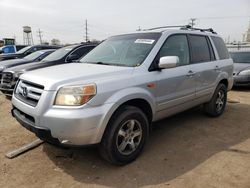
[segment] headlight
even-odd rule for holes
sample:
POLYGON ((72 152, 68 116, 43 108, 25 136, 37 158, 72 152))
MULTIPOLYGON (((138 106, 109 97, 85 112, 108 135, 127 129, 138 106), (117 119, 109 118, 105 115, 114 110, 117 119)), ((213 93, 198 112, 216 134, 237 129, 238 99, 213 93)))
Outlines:
POLYGON ((3 71, 4 69, 4 67, 0 67, 0 71, 3 71))
POLYGON ((58 92, 57 93, 54 104, 56 105, 69 106, 78 106, 82 105, 86 103, 96 95, 96 85, 94 84, 87 84, 89 85, 73 86, 67 86, 60 88, 58 92))
POLYGON ((246 76, 250 76, 250 69, 248 70, 244 70, 239 73, 239 75, 246 76))
POLYGON ((18 78, 25 72, 21 71, 19 72, 15 72, 14 75, 15 78, 18 78))

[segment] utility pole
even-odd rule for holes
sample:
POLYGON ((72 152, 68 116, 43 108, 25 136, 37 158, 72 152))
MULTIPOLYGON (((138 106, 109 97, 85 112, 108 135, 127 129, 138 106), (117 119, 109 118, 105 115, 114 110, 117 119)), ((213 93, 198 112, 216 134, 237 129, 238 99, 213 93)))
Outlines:
POLYGON ((135 31, 141 31, 142 30, 140 26, 139 26, 137 30, 135 31))
POLYGON ((13 38, 15 42, 16 45, 16 35, 14 33, 13 38))
POLYGON ((86 18, 85 23, 85 41, 88 42, 89 41, 88 36, 88 22, 86 18))
POLYGON ((191 18, 189 24, 189 26, 190 24, 192 29, 194 26, 195 24, 196 26, 195 21, 198 19, 194 18, 191 18))
POLYGON ((37 32, 40 42, 41 45, 42 43, 42 35, 43 37, 42 33, 43 33, 40 29, 39 27, 39 30, 37 32))

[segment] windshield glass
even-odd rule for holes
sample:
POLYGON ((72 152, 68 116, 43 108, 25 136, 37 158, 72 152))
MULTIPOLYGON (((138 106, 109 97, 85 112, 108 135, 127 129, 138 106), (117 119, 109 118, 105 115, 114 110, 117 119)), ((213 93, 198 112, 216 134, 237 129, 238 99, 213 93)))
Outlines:
POLYGON ((29 55, 24 57, 25 60, 30 60, 31 61, 35 60, 41 56, 41 55, 45 53, 44 51, 39 51, 35 52, 29 55))
POLYGON ((58 60, 62 58, 70 52, 74 47, 75 46, 69 46, 67 47, 61 48, 52 53, 42 60, 45 61, 54 61, 58 60))
POLYGON ((28 46, 24 48, 23 48, 17 52, 17 54, 21 54, 25 52, 31 48, 33 46, 28 46))
POLYGON ((235 64, 236 63, 250 63, 250 52, 231 52, 230 54, 235 64))
POLYGON ((105 64, 106 65, 129 66, 130 67, 139 66, 144 60, 146 58, 160 36, 160 33, 140 33, 136 34, 123 35, 112 37, 108 39, 99 45, 90 52, 84 57, 79 61, 82 63, 105 64))

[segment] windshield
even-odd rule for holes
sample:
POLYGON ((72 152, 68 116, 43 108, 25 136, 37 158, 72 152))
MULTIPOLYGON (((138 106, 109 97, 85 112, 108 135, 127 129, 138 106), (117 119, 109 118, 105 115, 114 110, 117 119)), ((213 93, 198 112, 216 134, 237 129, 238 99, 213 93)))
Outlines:
POLYGON ((250 63, 250 52, 231 52, 230 54, 235 64, 236 63, 250 63))
POLYGON ((137 33, 139 34, 134 34, 111 37, 99 45, 90 52, 84 57, 79 61, 82 63, 103 64, 108 65, 127 66, 132 67, 139 66, 145 59, 159 38, 161 34, 159 33, 137 33))
POLYGON ((23 48, 17 52, 17 54, 21 54, 25 52, 31 48, 33 46, 28 46, 24 48, 23 48))
POLYGON ((44 51, 39 51, 35 52, 29 55, 24 57, 25 60, 30 60, 31 61, 35 60, 41 56, 41 55, 45 53, 44 51))
POLYGON ((42 60, 45 61, 54 61, 58 60, 62 58, 70 52, 74 47, 70 46, 62 48, 61 48, 52 53, 42 60))

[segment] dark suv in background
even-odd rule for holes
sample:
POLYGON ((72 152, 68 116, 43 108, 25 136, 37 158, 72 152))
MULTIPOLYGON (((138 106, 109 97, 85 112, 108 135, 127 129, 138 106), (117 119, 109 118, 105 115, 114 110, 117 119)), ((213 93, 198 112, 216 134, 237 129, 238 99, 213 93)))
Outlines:
POLYGON ((31 46, 28 46, 22 49, 15 53, 7 54, 1 54, 0 57, 0 61, 7 60, 11 59, 22 58, 32 53, 40 50, 49 49, 56 49, 61 48, 61 46, 45 45, 35 45, 31 46))
MULTIPOLYGON (((7 95, 8 95, 8 90, 9 90, 8 86, 6 89, 5 85, 4 80, 8 79, 8 75, 4 74, 5 78, 4 77, 3 82, 1 82, 3 73, 4 70, 9 68, 22 65, 31 63, 40 61, 56 50, 54 49, 49 49, 45 50, 41 50, 33 53, 24 57, 25 58, 18 59, 14 59, 2 61, 0 63, 0 91, 1 91, 7 95)), ((19 74, 18 72, 17 74, 19 74)))
POLYGON ((5 70, 2 74, 2 78, 0 84, 0 88, 3 93, 7 96, 11 96, 16 83, 20 75, 28 71, 34 70, 36 69, 48 67, 58 65, 60 64, 71 63, 74 61, 76 61, 85 55, 94 48, 95 48, 97 44, 80 44, 82 45, 77 45, 67 46, 63 48, 57 50, 49 55, 41 61, 13 67, 5 70))

